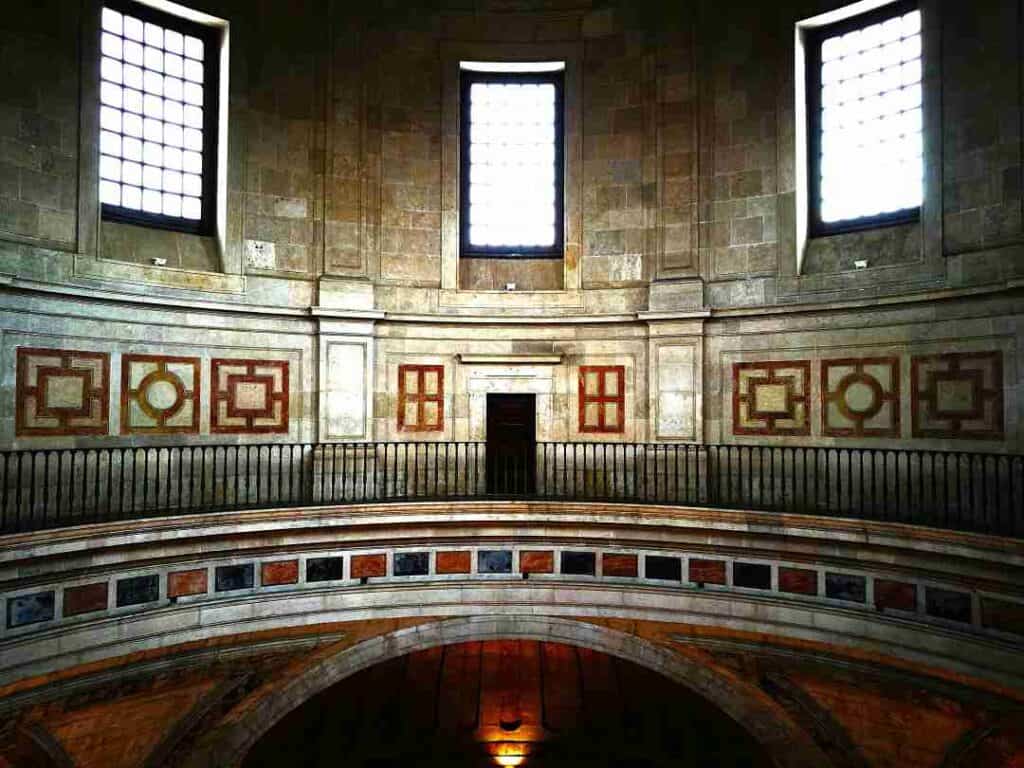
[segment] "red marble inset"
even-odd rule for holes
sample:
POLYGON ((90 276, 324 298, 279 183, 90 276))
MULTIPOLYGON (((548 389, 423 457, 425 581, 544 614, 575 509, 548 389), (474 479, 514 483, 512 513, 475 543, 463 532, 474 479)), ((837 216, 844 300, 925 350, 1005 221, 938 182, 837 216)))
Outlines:
POLYGON ((91 584, 65 588, 64 593, 64 601, 63 616, 71 616, 101 610, 105 610, 108 606, 108 582, 100 582, 91 584))
POLYGON ((289 362, 277 360, 235 359, 213 358, 211 364, 210 432, 216 433, 257 434, 289 432, 289 362), (258 402, 247 402, 253 396, 258 396, 258 402))
POLYGON ((261 585, 268 586, 288 584, 296 584, 298 581, 298 560, 266 562, 261 564, 261 585))
POLYGON ((623 577, 636 577, 638 574, 638 559, 636 555, 624 554, 605 553, 602 557, 602 572, 604 576, 623 577))
POLYGON ((1004 404, 1003 353, 997 350, 981 352, 949 353, 913 356, 911 362, 911 402, 912 436, 922 438, 1002 440, 1004 436, 1004 404))
POLYGON ((471 570, 471 553, 467 551, 439 551, 436 555, 436 567, 435 569, 437 574, 468 574, 471 570))
POLYGON ((520 553, 520 571, 523 573, 542 573, 546 574, 553 573, 554 568, 553 551, 524 551, 520 553))
POLYGON ((167 592, 169 598, 200 594, 205 594, 208 590, 208 577, 207 568, 168 573, 167 592))
POLYGON ((109 375, 110 355, 105 353, 23 347, 17 349, 15 411, 15 435, 22 436, 93 435, 108 433, 109 397, 109 375), (61 386, 60 382, 72 382, 72 392, 61 386))
POLYGON ((813 570, 784 567, 780 566, 778 570, 778 587, 779 591, 793 594, 816 595, 818 591, 818 573, 813 570))
POLYGON ((878 609, 892 609, 911 612, 917 611, 917 593, 915 584, 882 579, 874 579, 874 588, 875 604, 878 609))
POLYGON ((689 564, 689 581, 697 583, 726 585, 726 562, 717 560, 694 559, 690 559, 689 564))
POLYGON ((351 562, 351 578, 358 578, 379 577, 386 576, 386 555, 382 554, 376 554, 372 555, 357 555, 352 557, 351 562))

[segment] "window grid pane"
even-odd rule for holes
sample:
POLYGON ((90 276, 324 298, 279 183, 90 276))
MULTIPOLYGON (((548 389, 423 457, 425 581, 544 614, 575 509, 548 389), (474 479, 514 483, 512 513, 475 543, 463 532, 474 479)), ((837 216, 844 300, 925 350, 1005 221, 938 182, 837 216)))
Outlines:
POLYGON ((204 212, 203 191, 204 103, 205 41, 107 7, 102 12, 100 107, 101 140, 100 145, 100 202, 130 211, 154 214, 188 223, 201 221, 204 212))
POLYGON ((469 121, 468 206, 463 207, 469 218, 468 235, 470 248, 552 248, 558 241, 556 228, 559 224, 556 200, 559 185, 557 171, 557 117, 558 97, 555 84, 547 82, 473 82, 469 90, 469 121))
POLYGON ((819 198, 816 202, 821 221, 826 225, 898 213, 920 207, 923 196, 921 14, 917 9, 822 38, 820 52, 820 129, 819 198))

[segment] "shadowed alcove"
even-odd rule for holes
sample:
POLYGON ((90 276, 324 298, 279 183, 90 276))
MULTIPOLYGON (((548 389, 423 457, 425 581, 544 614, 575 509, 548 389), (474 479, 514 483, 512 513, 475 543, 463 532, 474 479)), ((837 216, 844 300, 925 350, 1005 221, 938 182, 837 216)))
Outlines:
POLYGON ((254 745, 243 764, 247 768, 283 765, 312 768, 341 765, 380 768, 414 765, 447 766, 620 766, 624 767, 695 766, 766 768, 771 763, 752 738, 715 706, 668 679, 632 663, 594 651, 555 643, 512 640, 463 643, 420 651, 376 665, 338 683, 291 712, 254 745))

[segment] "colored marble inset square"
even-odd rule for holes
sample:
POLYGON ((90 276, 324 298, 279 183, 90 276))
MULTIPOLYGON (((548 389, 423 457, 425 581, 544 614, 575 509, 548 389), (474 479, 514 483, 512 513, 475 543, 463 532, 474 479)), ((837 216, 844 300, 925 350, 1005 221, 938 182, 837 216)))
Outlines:
POLYGON ((636 577, 638 574, 638 559, 636 555, 624 554, 605 553, 602 557, 602 571, 604 576, 617 577, 636 577))
POLYGON ((444 367, 440 365, 400 365, 398 371, 398 383, 397 423, 399 431, 416 432, 429 432, 444 431, 444 367))
POLYGON ((68 617, 106 609, 108 605, 108 582, 99 582, 91 584, 71 587, 64 589, 63 610, 63 615, 68 617))
POLYGON ((208 593, 208 573, 206 567, 184 571, 168 573, 167 592, 169 598, 173 598, 208 593))
POLYGON ((862 576, 836 573, 826 573, 825 585, 826 589, 826 597, 833 599, 862 603, 866 602, 866 578, 862 576))
POLYGON ((988 352, 954 353, 914 356, 911 362, 911 395, 912 433, 914 437, 933 438, 1002 440, 1004 436, 1003 354, 999 351, 988 352))
POLYGON ((794 568, 780 566, 778 570, 778 587, 780 592, 813 596, 818 594, 818 573, 814 570, 794 568))
POLYGON ((214 358, 211 362, 211 375, 210 430, 214 433, 258 434, 265 433, 287 433, 289 428, 289 361, 271 360, 239 360, 214 358))
POLYGON ((746 588, 766 590, 771 588, 771 566, 766 564, 733 562, 733 586, 746 588))
POLYGON ((351 577, 358 579, 373 577, 382 577, 387 575, 386 570, 386 556, 383 554, 376 554, 372 555, 357 555, 352 557, 351 562, 351 577))
POLYGON ((680 582, 682 578, 682 572, 681 559, 677 557, 650 555, 645 556, 645 578, 650 579, 680 582))
POLYGON ((821 414, 823 435, 837 437, 900 437, 900 362, 898 357, 874 357, 825 360, 821 362, 821 414))
POLYGON ((395 576, 404 576, 427 575, 429 572, 429 553, 425 552, 418 552, 414 553, 397 553, 394 555, 393 572, 395 576))
POLYGON ((306 582, 312 582, 335 581, 344 579, 344 558, 341 556, 331 557, 311 558, 306 560, 306 582))
POLYGON ((910 612, 917 612, 917 589, 915 584, 876 578, 874 582, 874 597, 876 607, 881 610, 889 609, 910 612))
POLYGON ((982 623, 985 628, 1024 636, 1024 603, 1011 602, 986 597, 981 599, 981 615, 982 623))
POLYGON ((262 586, 272 586, 294 584, 298 583, 298 560, 287 560, 283 561, 274 561, 261 563, 261 577, 260 581, 262 586))
POLYGON ((108 433, 109 389, 109 354, 103 353, 21 347, 17 349, 15 413, 15 433, 18 437, 104 434, 108 433))
POLYGON ((446 551, 442 552, 437 552, 435 568, 437 574, 468 574, 471 570, 471 553, 467 551, 446 551))
POLYGON ((578 430, 583 433, 605 433, 620 434, 625 431, 625 366, 580 366, 578 376, 578 430))
POLYGON ((508 550, 479 550, 478 555, 477 572, 483 574, 508 574, 512 572, 512 552, 508 550))
POLYGON ((129 354, 123 356, 120 400, 121 434, 170 434, 199 432, 200 375, 200 358, 129 354))
POLYGON ((726 585, 726 561, 711 560, 691 558, 689 562, 689 568, 688 581, 699 584, 707 584, 726 585))
POLYGON ((743 362, 733 364, 733 393, 732 397, 733 431, 734 435, 801 436, 810 434, 810 361, 793 361, 743 362))
POLYGON ((951 621, 966 623, 971 623, 972 614, 971 605, 971 594, 933 587, 926 587, 925 596, 926 613, 930 616, 951 621))
POLYGON ((123 607, 159 601, 159 576, 154 574, 118 579, 116 586, 116 607, 123 607))
POLYGON ((55 615, 55 593, 51 591, 42 592, 7 598, 7 606, 6 627, 10 629, 31 624, 52 620, 55 615))
POLYGON ((550 574, 554 572, 554 559, 552 551, 522 551, 520 554, 520 572, 525 574, 527 573, 550 574))
POLYGON ((596 557, 594 552, 577 552, 569 551, 561 553, 561 573, 565 575, 595 575, 596 571, 596 557))
POLYGON ((255 579, 255 568, 253 563, 219 566, 215 568, 215 590, 219 592, 253 588, 255 579))

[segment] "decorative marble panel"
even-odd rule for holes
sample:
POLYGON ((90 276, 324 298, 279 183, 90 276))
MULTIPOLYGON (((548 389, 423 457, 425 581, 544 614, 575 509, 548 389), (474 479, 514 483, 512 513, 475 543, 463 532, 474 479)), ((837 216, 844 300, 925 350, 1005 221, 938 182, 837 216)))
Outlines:
POLYGON ((216 359, 211 360, 211 407, 210 430, 214 433, 286 433, 289 426, 289 365, 288 361, 216 359))
POLYGON ((914 437, 1000 440, 1004 437, 1003 408, 1003 361, 1001 351, 950 353, 913 357, 911 362, 912 432, 914 437))
POLYGON ((810 361, 753 362, 734 363, 733 368, 733 435, 802 436, 810 435, 810 361))
POLYGON ((657 437, 662 438, 693 440, 696 429, 694 365, 695 350, 693 346, 685 345, 665 345, 657 348, 657 437))
POLYGON ((109 354, 103 353, 22 347, 17 349, 16 412, 16 436, 90 435, 107 433, 109 412, 109 354))
POLYGON ((152 434, 199 433, 200 375, 200 358, 129 354, 123 356, 120 401, 122 434, 152 434))
POLYGON ((327 439, 357 439, 366 437, 367 427, 366 371, 368 350, 367 345, 361 342, 328 341, 321 349, 326 360, 325 375, 321 378, 323 421, 327 439))
POLYGON ((821 404, 822 435, 836 437, 900 437, 900 362, 898 357, 875 357, 823 360, 821 364, 821 404))
POLYGON ((399 431, 426 432, 444 431, 444 367, 439 365, 400 365, 398 369, 399 382, 397 423, 399 431))
POLYGON ((620 434, 625 431, 625 366, 580 366, 578 383, 579 431, 586 433, 611 433, 620 434))

